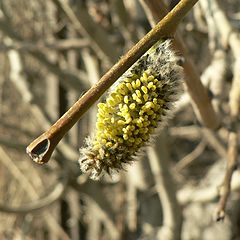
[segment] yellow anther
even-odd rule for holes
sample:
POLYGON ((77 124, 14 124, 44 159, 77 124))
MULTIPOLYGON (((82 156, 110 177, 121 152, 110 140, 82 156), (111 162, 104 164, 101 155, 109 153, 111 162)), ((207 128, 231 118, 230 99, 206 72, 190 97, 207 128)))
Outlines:
POLYGON ((128 90, 125 83, 124 82, 120 83, 121 84, 117 87, 120 89, 122 89, 126 91, 128 90))
POLYGON ((157 121, 153 120, 152 119, 151 124, 153 127, 157 127, 158 124, 157 121))
POLYGON ((115 106, 119 103, 117 98, 111 98, 109 102, 110 107, 114 107, 115 106))
POLYGON ((129 140, 129 142, 133 142, 131 143, 135 142, 135 139, 132 137, 130 137, 129 140))
POLYGON ((142 100, 141 99, 137 97, 136 100, 137 103, 142 104, 142 100))
POLYGON ((141 84, 141 82, 138 78, 136 81, 136 88, 139 88, 141 84))
POLYGON ((106 144, 106 148, 107 147, 109 148, 113 146, 112 142, 107 142, 106 144))
POLYGON ((124 125, 126 123, 122 120, 118 120, 117 123, 119 125, 124 125))
POLYGON ((150 121, 145 121, 144 123, 143 121, 143 126, 146 127, 150 125, 150 121))
POLYGON ((106 123, 110 121, 110 118, 109 117, 105 117, 103 120, 104 123, 106 123))
POLYGON ((114 149, 116 149, 119 145, 120 144, 116 143, 111 147, 114 149))
POLYGON ((118 139, 117 137, 117 142, 121 144, 122 142, 123 144, 123 139, 119 137, 118 139))
POLYGON ((127 124, 131 123, 132 119, 131 117, 127 118, 126 117, 126 122, 127 124))
POLYGON ((128 105, 126 104, 124 104, 122 110, 123 108, 123 111, 127 112, 128 110, 128 105))
POLYGON ((137 145, 141 144, 142 143, 142 139, 141 138, 137 138, 135 141, 137 145))
POLYGON ((123 138, 124 140, 128 140, 128 135, 127 134, 123 134, 123 138))
POLYGON ((122 95, 126 95, 128 93, 123 89, 119 89, 117 90, 119 94, 120 93, 122 95))
POLYGON ((136 100, 137 96, 136 93, 133 93, 132 96, 133 100, 136 100))
POLYGON ((148 75, 146 71, 143 73, 143 79, 145 80, 146 79, 147 80, 148 79, 148 75))
POLYGON ((121 111, 121 110, 117 112, 118 117, 119 116, 122 116, 123 114, 121 111))
POLYGON ((136 135, 140 132, 139 131, 137 128, 134 132, 134 135, 136 135))
POLYGON ((143 97, 144 101, 147 101, 149 97, 148 94, 144 94, 143 97))
POLYGON ((98 124, 96 124, 98 129, 103 129, 105 126, 103 123, 99 122, 96 123, 98 124))
POLYGON ((146 134, 142 136, 142 138, 145 142, 146 141, 149 139, 149 135, 146 135, 146 134))
POLYGON ((139 77, 138 76, 137 74, 133 74, 132 77, 133 80, 135 80, 139 77))
POLYGON ((152 113, 151 119, 155 119, 157 115, 155 112, 153 115, 152 113))
POLYGON ((135 130, 135 126, 133 125, 131 125, 130 128, 131 131, 134 131, 135 130))
POLYGON ((144 106, 145 106, 146 109, 153 108, 154 106, 154 104, 153 103, 148 101, 149 102, 146 102, 144 106))
POLYGON ((143 123, 141 122, 137 122, 136 126, 137 125, 140 129, 141 128, 143 127, 143 123))
POLYGON ((144 72, 148 75, 150 75, 151 71, 152 70, 148 69, 144 72))
POLYGON ((104 118, 105 117, 104 113, 100 112, 98 114, 97 112, 97 117, 100 118, 104 118))
POLYGON ((144 115, 144 110, 140 110, 139 114, 140 116, 144 115))
POLYGON ((126 128, 127 131, 130 131, 131 128, 129 124, 126 128))
POLYGON ((161 115, 156 115, 156 119, 154 120, 158 121, 161 120, 161 115))
POLYGON ((141 92, 138 90, 135 91, 138 97, 140 98, 141 96, 141 92))
POLYGON ((131 83, 126 83, 127 88, 131 91, 132 91, 132 87, 131 83))
POLYGON ((146 95, 148 92, 148 90, 146 86, 142 86, 141 89, 146 95))
POLYGON ((98 108, 102 109, 106 108, 105 103, 98 103, 97 107, 98 105, 98 108))
POLYGON ((129 106, 130 109, 132 110, 136 108, 136 104, 135 103, 131 103, 129 106))
POLYGON ((157 104, 154 106, 154 110, 157 111, 161 108, 159 104, 157 104))
POLYGON ((124 103, 128 104, 129 100, 129 97, 128 96, 124 96, 124 103))
POLYGON ((142 127, 143 128, 139 129, 139 132, 142 134, 146 134, 148 132, 148 128, 142 127))
POLYGON ((95 141, 94 140, 93 148, 94 150, 98 150, 100 147, 100 146, 99 142, 95 141))
POLYGON ((154 80, 154 76, 152 75, 151 74, 148 78, 148 81, 153 81, 154 80))
POLYGON ((136 85, 135 81, 132 81, 131 86, 132 84, 132 88, 136 89, 136 85))
POLYGON ((117 104, 121 102, 122 100, 122 95, 116 94, 116 95, 112 97, 115 101, 116 103, 117 104))
POLYGON ((147 86, 148 89, 151 89, 153 86, 154 85, 153 82, 149 82, 147 86))
POLYGON ((149 110, 148 109, 147 114, 150 115, 154 114, 154 111, 153 110, 149 110))

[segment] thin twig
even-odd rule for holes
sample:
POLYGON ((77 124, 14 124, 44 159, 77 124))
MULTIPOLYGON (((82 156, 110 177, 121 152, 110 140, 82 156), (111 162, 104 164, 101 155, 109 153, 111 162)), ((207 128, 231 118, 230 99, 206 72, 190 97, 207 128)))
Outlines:
POLYGON ((104 220, 107 228, 111 229, 111 239, 119 239, 119 231, 116 226, 115 221, 115 214, 111 204, 108 201, 106 197, 103 192, 103 190, 101 184, 97 182, 93 182, 92 180, 89 180, 80 185, 77 180, 72 183, 72 187, 76 190, 79 191, 84 195, 85 195, 90 199, 88 200, 94 201, 98 207, 99 212, 100 211, 97 215, 101 212, 101 216, 104 220))
MULTIPOLYGON (((183 205, 188 205, 191 203, 206 203, 216 201, 219 195, 218 187, 218 183, 216 180, 213 184, 211 180, 210 182, 210 186, 201 186, 201 182, 200 181, 199 187, 195 188, 188 185, 180 190, 179 190, 177 194, 177 198, 180 204, 183 205)), ((240 188, 240 173, 239 171, 235 171, 232 177, 231 186, 231 191, 233 191, 238 192, 240 188)), ((212 177, 216 178, 216 174, 212 177)))
MULTIPOLYGON (((7 213, 22 214, 26 214, 34 211, 39 210, 51 204, 60 198, 65 189, 67 185, 67 175, 64 175, 64 179, 56 185, 54 189, 51 194, 42 199, 36 200, 39 198, 39 194, 32 185, 32 184, 26 177, 19 169, 4 150, 4 149, 0 147, 0 160, 9 170, 12 174, 15 179, 21 182, 22 186, 27 191, 25 191, 32 200, 35 200, 27 205, 18 208, 14 207, 10 207, 6 205, 0 205, 0 210, 7 213)), ((48 213, 44 217, 46 220, 46 222, 56 234, 60 237, 65 240, 69 240, 67 235, 62 228, 51 215, 52 214, 48 213)))
POLYGON ((174 137, 187 138, 185 139, 192 140, 198 140, 204 138, 204 139, 216 152, 220 157, 225 158, 226 158, 227 154, 227 151, 217 135, 211 130, 210 129, 202 128, 195 126, 189 126, 185 127, 174 127, 170 128, 170 135, 174 137))
POLYGON ((205 128, 201 128, 203 136, 208 143, 216 152, 222 158, 226 158, 227 154, 227 150, 218 138, 218 136, 211 130, 205 128))
POLYGON ((227 164, 226 172, 224 178, 221 190, 221 195, 216 211, 215 219, 218 221, 223 220, 225 216, 225 211, 228 198, 231 192, 231 186, 232 176, 234 172, 237 168, 237 134, 234 132, 230 132, 229 137, 228 157, 227 164))
POLYGON ((101 78, 97 84, 96 84, 73 105, 51 128, 31 143, 27 148, 27 152, 32 159, 40 164, 47 163, 58 143, 69 130, 82 116, 100 97, 114 82, 156 42, 161 38, 172 37, 179 23, 198 0, 182 0, 176 7, 143 38, 125 55, 101 78))
POLYGON ((66 1, 60 0, 53 0, 53 1, 61 12, 65 13, 64 14, 69 20, 76 31, 81 35, 87 36, 92 45, 95 50, 96 54, 100 55, 100 59, 106 60, 111 63, 116 61, 118 57, 117 54, 116 47, 107 37, 106 39, 107 33, 102 27, 103 26, 98 25, 94 22, 92 18, 89 14, 87 9, 86 6, 79 1, 76 2, 78 9, 76 13, 72 10, 70 6, 66 1), (115 49, 115 51, 111 50, 115 49))
MULTIPOLYGON (((88 81, 85 74, 81 71, 75 72, 70 71, 67 69, 61 69, 55 64, 50 61, 49 60, 46 56, 46 55, 41 52, 34 51, 30 51, 29 54, 36 59, 43 65, 51 72, 58 76, 63 85, 76 91, 76 89, 81 89, 84 87, 88 86, 88 81)), ((13 41, 23 41, 21 37, 15 32, 13 27, 11 28, 9 27, 9 23, 5 21, 2 19, 0 19, 0 30, 4 32, 9 38, 4 39, 6 45, 6 41, 7 43, 8 44, 12 44, 13 41)))
POLYGON ((219 47, 218 49, 214 51, 212 59, 210 64, 205 70, 201 76, 201 79, 204 85, 208 85, 211 91, 214 96, 213 101, 213 105, 216 112, 220 115, 221 104, 223 99, 222 94, 223 96, 224 90, 224 83, 228 69, 227 55, 225 50, 224 49, 219 47))
POLYGON ((0 127, 4 127, 3 128, 7 129, 8 132, 13 131, 21 133, 21 134, 26 136, 28 137, 32 137, 34 136, 33 132, 25 127, 25 128, 14 123, 8 122, 6 120, 0 119, 0 127))
POLYGON ((183 158, 176 164, 174 169, 176 169, 174 170, 178 172, 180 171, 188 166, 202 154, 206 146, 206 142, 203 140, 202 140, 193 151, 192 151, 183 158))
POLYGON ((162 135, 158 140, 158 150, 161 151, 161 155, 157 152, 156 148, 150 147, 147 148, 147 152, 152 173, 154 178, 156 190, 157 190, 162 205, 163 211, 163 225, 159 233, 159 239, 164 239, 169 240, 176 239, 180 239, 182 222, 182 215, 180 207, 178 202, 176 198, 176 191, 172 177, 169 171, 170 167, 169 166, 169 158, 166 146, 166 141, 162 135))
POLYGON ((25 144, 25 143, 18 140, 12 138, 10 139, 11 138, 8 139, 4 137, 0 137, 0 145, 15 149, 20 150, 24 149, 26 145, 25 144))
POLYGON ((70 230, 71 234, 70 233, 71 239, 77 240, 80 240, 80 235, 81 237, 80 230, 80 226, 79 222, 81 218, 81 208, 79 202, 79 193, 71 188, 68 189, 68 193, 65 197, 68 203, 70 215, 71 215, 71 226, 70 230))
POLYGON ((134 232, 136 231, 137 227, 137 189, 133 181, 130 180, 134 177, 130 176, 132 177, 128 177, 127 186, 127 194, 126 198, 127 204, 126 219, 128 230, 133 233, 134 232))
POLYGON ((190 125, 188 126, 174 127, 170 127, 169 129, 169 133, 171 137, 177 138, 181 138, 185 139, 185 138, 191 141, 199 140, 202 136, 201 132, 200 127, 194 125, 190 125))
POLYGON ((19 51, 42 51, 51 49, 52 50, 57 50, 59 51, 76 49, 80 49, 84 47, 89 46, 89 42, 87 40, 83 39, 63 39, 65 40, 61 40, 45 42, 41 41, 42 42, 32 42, 18 41, 11 43, 6 44, 2 43, 0 45, 0 52, 7 51, 11 50, 11 49, 19 51))
POLYGON ((238 146, 237 125, 239 112, 240 102, 240 76, 239 72, 240 60, 240 39, 236 32, 233 29, 229 21, 216 0, 209 1, 205 0, 201 0, 200 3, 205 12, 211 11, 211 13, 217 28, 220 34, 220 38, 222 42, 223 46, 229 45, 235 58, 235 62, 233 72, 233 80, 230 92, 229 101, 231 124, 231 129, 229 133, 228 145, 227 158, 227 167, 225 175, 222 186, 221 196, 216 210, 215 219, 218 221, 223 220, 225 216, 225 212, 227 201, 231 191, 231 182, 233 173, 237 166, 238 146))
POLYGON ((116 26, 123 30, 121 31, 123 35, 123 36, 126 40, 126 44, 127 43, 131 45, 135 43, 139 40, 138 37, 137 32, 130 15, 129 14, 126 8, 123 0, 113 0, 115 1, 111 1, 113 12, 113 17, 118 20, 118 25, 116 26))

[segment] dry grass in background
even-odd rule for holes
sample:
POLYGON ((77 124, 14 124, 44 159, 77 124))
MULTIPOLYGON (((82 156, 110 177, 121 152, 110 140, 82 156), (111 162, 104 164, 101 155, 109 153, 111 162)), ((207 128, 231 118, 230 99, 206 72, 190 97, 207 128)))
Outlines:
POLYGON ((91 0, 87 1, 37 0, 2 0, 0 4, 0 180, 0 239, 115 239, 184 239, 222 240, 239 239, 240 210, 239 206, 240 173, 237 169, 237 148, 239 144, 240 60, 240 41, 239 37, 240 21, 240 7, 238 1, 225 1, 219 5, 218 1, 200 0, 180 25, 175 39, 177 52, 183 53, 184 60, 186 90, 175 108, 173 118, 151 147, 147 148, 146 154, 113 179, 105 177, 99 182, 88 180, 85 175, 81 175, 77 162, 78 156, 78 148, 82 146, 84 138, 93 130, 96 118, 96 106, 92 108, 73 128, 59 145, 50 162, 45 167, 40 167, 31 162, 25 153, 25 149, 28 144, 55 121, 92 85, 131 47, 150 30, 155 23, 166 14, 166 9, 174 6, 179 1, 166 1, 166 7, 161 0, 124 1, 120 0, 103 1, 91 0), (223 223, 215 222, 214 217, 218 219, 223 218, 224 210, 226 214, 223 223), (229 196, 229 185, 230 181, 232 186, 231 196, 229 196), (206 89, 199 83, 199 78, 206 89))

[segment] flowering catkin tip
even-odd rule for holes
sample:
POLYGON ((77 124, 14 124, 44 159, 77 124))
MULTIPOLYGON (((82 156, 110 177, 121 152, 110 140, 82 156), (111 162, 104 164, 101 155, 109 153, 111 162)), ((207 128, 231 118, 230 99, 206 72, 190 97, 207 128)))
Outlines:
POLYGON ((98 104, 98 109, 96 127, 95 133, 93 137, 88 137, 86 141, 87 146, 80 149, 80 156, 79 161, 80 167, 83 172, 89 172, 92 179, 98 179, 104 171, 110 174, 115 171, 122 170, 124 164, 132 162, 141 149, 150 139, 156 128, 162 126, 162 122, 169 114, 181 91, 182 75, 182 68, 177 64, 178 59, 170 48, 170 40, 157 43, 146 53, 115 83, 107 94, 106 101, 98 104))

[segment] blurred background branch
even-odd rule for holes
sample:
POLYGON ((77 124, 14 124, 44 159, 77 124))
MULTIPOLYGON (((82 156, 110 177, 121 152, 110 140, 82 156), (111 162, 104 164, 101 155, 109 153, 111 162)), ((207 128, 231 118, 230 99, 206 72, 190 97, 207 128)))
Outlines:
POLYGON ((151 30, 152 26, 166 15, 179 1, 117 0, 90 0, 86 1, 66 0, 2 0, 0 4, 0 199, 0 239, 98 240, 116 240, 125 239, 134 240, 181 239, 185 240, 198 239, 238 240, 240 235, 239 231, 240 213, 239 203, 240 175, 238 168, 240 86, 239 82, 240 30, 239 4, 237 0, 216 1, 200 0, 178 27, 174 40, 181 43, 176 48, 176 53, 183 57, 181 61, 185 69, 185 90, 163 132, 156 134, 156 138, 125 172, 117 173, 111 178, 105 176, 100 182, 93 182, 80 172, 77 162, 79 155, 77 148, 83 146, 83 140, 94 131, 97 111, 96 103, 67 134, 58 146, 49 163, 41 167, 33 163, 26 157, 25 147, 33 138, 49 128, 89 87, 94 85, 112 64, 116 62, 129 49, 151 30), (212 215, 219 220, 225 217, 222 224, 212 221, 212 215))

